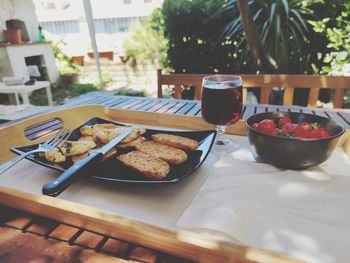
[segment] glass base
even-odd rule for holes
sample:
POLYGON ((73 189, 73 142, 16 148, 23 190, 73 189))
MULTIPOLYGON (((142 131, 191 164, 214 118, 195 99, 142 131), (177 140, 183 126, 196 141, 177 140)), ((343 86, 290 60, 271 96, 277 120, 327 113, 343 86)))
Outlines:
POLYGON ((218 137, 214 143, 212 150, 215 152, 222 153, 229 153, 237 150, 240 148, 239 144, 223 135, 222 135, 218 137))

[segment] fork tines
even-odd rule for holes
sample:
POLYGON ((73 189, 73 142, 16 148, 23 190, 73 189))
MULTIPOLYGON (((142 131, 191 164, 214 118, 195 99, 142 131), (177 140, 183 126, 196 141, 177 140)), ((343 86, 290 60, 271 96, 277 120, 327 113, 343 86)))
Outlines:
POLYGON ((71 132, 70 130, 65 128, 61 128, 54 137, 47 141, 46 144, 51 145, 57 147, 59 147, 63 145, 67 140, 71 134, 71 132))

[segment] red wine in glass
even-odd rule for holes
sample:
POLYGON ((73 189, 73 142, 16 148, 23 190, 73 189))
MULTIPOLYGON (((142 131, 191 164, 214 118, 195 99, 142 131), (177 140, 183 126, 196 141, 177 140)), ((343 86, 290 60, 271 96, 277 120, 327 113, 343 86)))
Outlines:
POLYGON ((205 121, 216 126, 217 132, 217 136, 216 145, 225 145, 217 150, 226 152, 236 150, 238 145, 229 140, 224 135, 226 126, 237 122, 240 118, 242 110, 242 82, 241 77, 233 75, 215 75, 211 76, 203 77, 202 102, 202 116, 205 121))

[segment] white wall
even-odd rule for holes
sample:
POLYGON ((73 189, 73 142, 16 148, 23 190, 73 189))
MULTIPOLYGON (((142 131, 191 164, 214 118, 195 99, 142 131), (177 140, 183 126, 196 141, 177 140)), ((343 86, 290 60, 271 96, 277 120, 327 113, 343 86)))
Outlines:
MULTIPOLYGON (((15 4, 15 10, 14 14, 13 19, 18 19, 24 21, 31 41, 36 41, 38 34, 38 23, 33 2, 32 0, 12 0, 15 4)), ((11 0, 0 0, 0 6, 1 10, 0 11, 1 21, 4 21, 10 19, 9 14, 9 10, 3 10, 9 6, 6 2, 11 0)), ((7 27, 2 23, 0 23, 0 41, 6 40, 5 39, 3 34, 3 30, 7 27)))

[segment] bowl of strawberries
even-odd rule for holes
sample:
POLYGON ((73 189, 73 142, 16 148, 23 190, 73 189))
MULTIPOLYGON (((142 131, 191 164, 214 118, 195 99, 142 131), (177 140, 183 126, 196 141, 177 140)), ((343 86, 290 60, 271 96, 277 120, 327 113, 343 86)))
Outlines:
POLYGON ((340 137, 345 131, 344 127, 340 124, 330 119, 321 116, 303 113, 281 112, 268 112, 253 115, 247 119, 246 124, 248 128, 248 136, 254 156, 258 159, 282 168, 299 170, 308 168, 319 164, 327 160, 337 144, 340 137))

